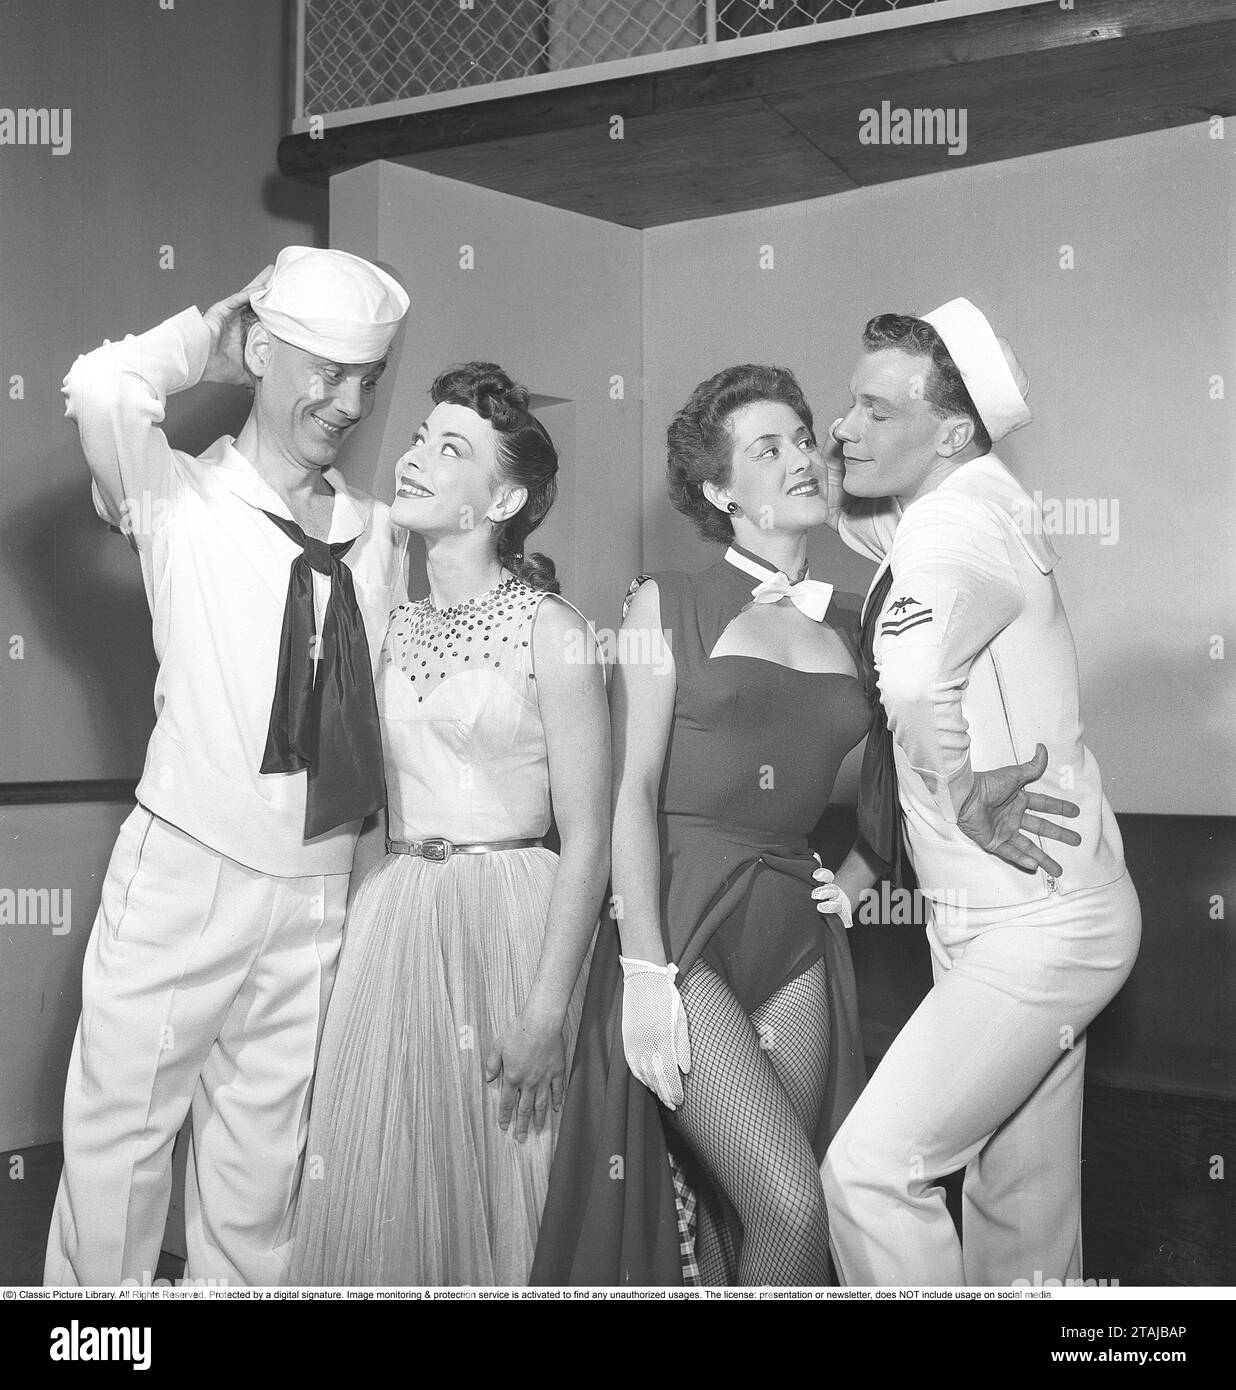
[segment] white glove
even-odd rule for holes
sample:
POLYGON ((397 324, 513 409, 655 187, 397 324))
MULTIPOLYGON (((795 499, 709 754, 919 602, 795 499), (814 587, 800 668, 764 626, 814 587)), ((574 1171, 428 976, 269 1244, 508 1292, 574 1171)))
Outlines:
POLYGON ((620 956, 624 979, 622 1014, 623 1043, 626 1060, 633 1075, 654 1093, 663 1105, 672 1111, 684 1101, 681 1075, 690 1071, 691 1058, 687 1023, 679 991, 674 983, 679 968, 672 964, 661 966, 620 956))
POLYGON ((817 909, 821 914, 838 916, 847 930, 853 927, 852 904, 844 890, 836 883, 834 873, 821 865, 813 874, 815 880, 826 886, 812 890, 812 897, 817 900, 817 909))

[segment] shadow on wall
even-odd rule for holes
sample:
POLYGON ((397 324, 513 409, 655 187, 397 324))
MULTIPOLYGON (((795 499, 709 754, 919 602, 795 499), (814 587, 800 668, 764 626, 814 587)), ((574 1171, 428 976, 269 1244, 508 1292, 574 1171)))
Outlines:
MULTIPOLYGON (((6 549, 7 582, 19 596, 55 672, 84 692, 79 707, 89 722, 88 736, 94 767, 113 777, 136 776, 153 720, 151 697, 156 668, 150 637, 150 621, 140 583, 123 577, 104 547, 128 547, 94 515, 84 462, 80 479, 45 489, 26 506, 9 510, 6 549)), ((45 774, 25 767, 15 780, 45 780, 45 774)), ((137 556, 131 556, 133 573, 137 576, 137 556)))
MULTIPOLYGON (((89 722, 87 737, 95 776, 113 778, 138 777, 153 722, 153 687, 157 670, 138 558, 122 535, 110 529, 94 512, 89 473, 72 424, 60 419, 48 428, 63 441, 42 454, 33 466, 39 476, 58 479, 23 505, 6 507, 4 569, 9 591, 18 596, 53 670, 84 693, 78 707, 89 722)), ((221 434, 238 430, 247 412, 249 398, 244 391, 209 385, 169 401, 165 430, 174 444, 185 451, 198 454, 221 434)), ((34 769, 27 760, 10 780, 45 780, 49 773, 34 769)), ((63 769, 54 776, 71 778, 82 773, 63 769)))
MULTIPOLYGON (((312 236, 304 243, 321 248, 329 247, 329 189, 303 184, 273 173, 265 179, 261 186, 261 200, 264 211, 272 217, 293 222, 308 223, 312 236)), ((256 266, 239 283, 244 283, 262 267, 256 266)))

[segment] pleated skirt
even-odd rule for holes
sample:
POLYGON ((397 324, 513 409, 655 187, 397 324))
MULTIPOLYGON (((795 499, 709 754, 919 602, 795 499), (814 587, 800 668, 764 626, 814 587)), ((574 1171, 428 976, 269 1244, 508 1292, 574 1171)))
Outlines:
MULTIPOLYGON (((485 1082, 485 1060, 497 1035, 515 1018, 530 990, 539 959, 558 857, 542 847, 453 857, 443 865, 404 855, 391 854, 366 877, 349 912, 339 970, 325 1024, 295 1220, 290 1282, 305 1285, 515 1285, 527 1283, 557 1135, 559 1116, 552 1110, 540 1135, 531 1127, 523 1144, 498 1126, 500 1082, 485 1082)), ((569 1066, 583 1001, 586 966, 570 1002, 565 1026, 569 1066)))

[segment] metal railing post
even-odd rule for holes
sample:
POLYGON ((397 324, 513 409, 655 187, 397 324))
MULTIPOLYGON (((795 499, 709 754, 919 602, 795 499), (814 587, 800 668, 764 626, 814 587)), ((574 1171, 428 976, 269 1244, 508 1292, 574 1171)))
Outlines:
POLYGON ((294 81, 294 118, 298 120, 305 116, 305 53, 306 31, 306 12, 307 0, 296 0, 295 76, 294 81))

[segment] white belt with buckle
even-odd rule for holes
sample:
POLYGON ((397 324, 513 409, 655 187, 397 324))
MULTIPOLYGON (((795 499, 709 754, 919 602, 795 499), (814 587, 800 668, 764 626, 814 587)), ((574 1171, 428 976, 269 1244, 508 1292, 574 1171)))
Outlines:
POLYGON ((388 852, 420 857, 431 862, 444 863, 455 854, 477 854, 540 846, 544 842, 539 838, 514 839, 501 841, 456 843, 442 837, 433 837, 409 842, 387 839, 386 843, 388 852))

